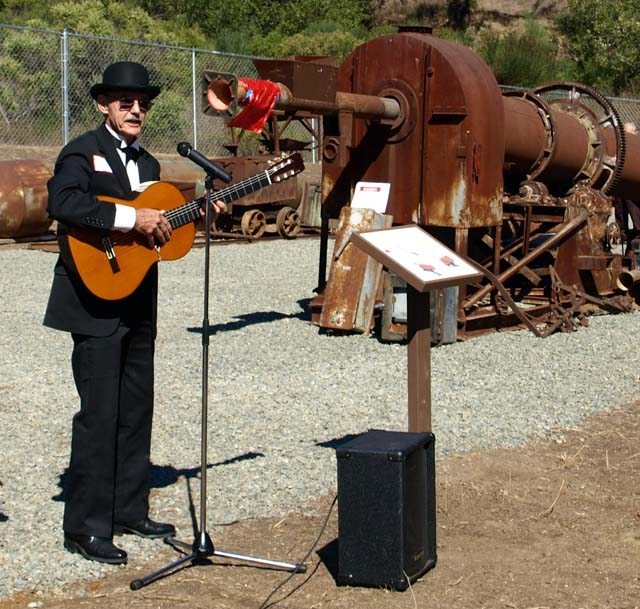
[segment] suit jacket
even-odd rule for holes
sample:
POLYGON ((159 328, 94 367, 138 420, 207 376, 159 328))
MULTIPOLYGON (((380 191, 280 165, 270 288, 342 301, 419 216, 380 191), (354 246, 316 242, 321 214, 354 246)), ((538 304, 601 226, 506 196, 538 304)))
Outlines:
MULTIPOLYGON (((97 129, 86 133, 68 143, 62 150, 56 162, 53 176, 48 183, 48 213, 63 229, 66 224, 101 230, 112 230, 115 218, 115 204, 98 200, 97 195, 110 196, 126 199, 133 196, 126 171, 117 151, 113 138, 104 125, 97 129)), ((142 320, 151 320, 155 328, 157 289, 157 265, 153 266, 137 290, 127 298, 117 301, 106 301, 93 296, 84 286, 75 271, 72 261, 62 254, 55 265, 53 282, 44 321, 46 326, 65 331, 93 336, 107 336, 115 332, 120 321, 135 323, 142 320)), ((160 164, 146 150, 141 149, 138 164, 141 182, 160 179, 160 164)), ((59 229, 58 238, 61 242, 61 252, 65 252, 64 231, 59 229)))

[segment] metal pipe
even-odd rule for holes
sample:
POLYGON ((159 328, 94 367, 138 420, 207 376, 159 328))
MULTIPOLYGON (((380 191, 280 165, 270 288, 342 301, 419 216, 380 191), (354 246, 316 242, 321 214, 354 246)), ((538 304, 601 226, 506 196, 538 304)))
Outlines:
MULTIPOLYGON (((294 97, 289 88, 280 83, 275 83, 279 90, 279 98, 276 104, 275 109, 292 109, 303 110, 324 115, 335 115, 343 111, 352 113, 354 117, 378 120, 391 120, 397 118, 400 114, 401 109, 400 104, 397 100, 390 97, 383 97, 340 92, 336 92, 335 102, 298 98, 294 97)), ((226 112, 230 107, 234 96, 230 81, 219 78, 210 82, 207 89, 207 100, 211 107, 219 112, 226 112)), ((240 78, 237 84, 237 100, 241 105, 248 91, 240 78)))
POLYGON ((68 74, 68 32, 64 28, 61 42, 62 50, 62 103, 63 125, 63 144, 65 145, 69 142, 70 132, 70 115, 69 106, 68 83, 69 79, 68 74))
POLYGON ((627 291, 633 287, 636 283, 640 281, 640 270, 627 270, 621 272, 618 276, 616 283, 617 287, 622 290, 627 291))
POLYGON ((534 169, 537 161, 545 147, 546 138, 544 125, 537 108, 522 97, 509 97, 503 97, 503 106, 505 118, 505 124, 509 126, 504 130, 505 140, 505 170, 520 175, 529 175, 534 169))
POLYGON ((194 47, 192 50, 192 99, 193 125, 193 145, 196 149, 198 146, 198 138, 197 115, 198 96, 197 91, 196 69, 197 61, 196 51, 194 47))
POLYGON ((631 133, 625 133, 625 152, 624 165, 617 184, 611 190, 610 194, 626 199, 640 200, 640 135, 631 133))
POLYGON ((589 139, 584 127, 577 118, 556 108, 549 108, 549 124, 553 124, 552 147, 547 143, 549 139, 548 126, 538 108, 526 98, 510 97, 503 97, 503 107, 505 122, 505 171, 514 175, 522 180, 530 178, 530 174, 537 168, 546 152, 548 156, 535 178, 551 186, 559 186, 564 190, 570 188, 579 177, 583 168, 589 159, 589 139))

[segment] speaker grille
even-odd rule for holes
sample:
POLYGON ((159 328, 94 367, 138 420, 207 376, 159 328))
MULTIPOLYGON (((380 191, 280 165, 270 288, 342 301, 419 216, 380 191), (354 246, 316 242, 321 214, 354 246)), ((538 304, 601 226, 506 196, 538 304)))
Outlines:
POLYGON ((370 430, 336 450, 338 469, 338 503, 339 549, 338 581, 345 584, 389 587, 402 590, 436 563, 435 527, 434 435, 430 433, 391 432, 380 430, 370 430))

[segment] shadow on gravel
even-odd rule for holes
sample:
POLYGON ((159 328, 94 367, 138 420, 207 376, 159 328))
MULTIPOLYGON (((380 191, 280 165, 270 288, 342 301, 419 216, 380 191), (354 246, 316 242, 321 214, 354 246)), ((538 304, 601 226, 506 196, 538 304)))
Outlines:
MULTIPOLYGON (((176 483, 182 476, 186 479, 197 478, 200 472, 200 466, 189 468, 176 468, 170 465, 159 466, 152 463, 150 473, 150 488, 163 488, 176 483)), ((207 469, 222 466, 253 459, 264 457, 265 455, 259 452, 248 452, 220 462, 207 464, 207 469)), ((59 477, 58 486, 61 489, 59 494, 52 497, 53 501, 64 501, 66 488, 67 476, 67 468, 59 477)))
MULTIPOLYGON (((8 521, 9 519, 9 517, 3 513, 1 511, 0 513, 0 523, 3 523, 8 521)), ((1 480, 0 482, 0 486, 3 486, 3 484, 1 480)))
POLYGON ((322 442, 316 443, 316 446, 327 448, 336 448, 356 438, 360 434, 347 434, 339 438, 335 438, 322 442))
MULTIPOLYGON (((302 321, 310 321, 311 317, 309 308, 310 298, 297 301, 302 310, 298 313, 294 314, 287 314, 275 311, 264 311, 245 314, 234 317, 234 321, 230 321, 222 324, 211 325, 209 329, 209 334, 212 335, 219 332, 226 332, 239 330, 245 327, 260 324, 270 323, 284 319, 298 319, 302 321)), ((193 333, 202 333, 202 327, 190 327, 186 329, 193 333)))

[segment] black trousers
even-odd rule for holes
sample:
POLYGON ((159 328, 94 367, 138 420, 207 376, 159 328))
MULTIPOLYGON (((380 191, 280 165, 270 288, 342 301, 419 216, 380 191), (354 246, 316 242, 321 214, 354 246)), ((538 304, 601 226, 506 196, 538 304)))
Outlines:
POLYGON ((151 322, 141 322, 136 324, 121 325, 113 335, 106 337, 95 337, 73 334, 72 368, 80 402, 80 411, 73 417, 71 456, 67 477, 66 494, 63 528, 66 533, 112 537, 114 523, 131 522, 148 516, 150 451, 154 390, 154 335, 151 322))

